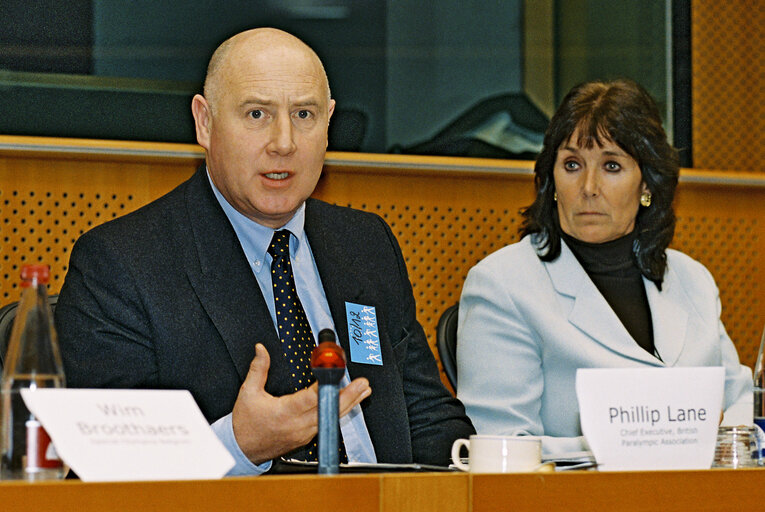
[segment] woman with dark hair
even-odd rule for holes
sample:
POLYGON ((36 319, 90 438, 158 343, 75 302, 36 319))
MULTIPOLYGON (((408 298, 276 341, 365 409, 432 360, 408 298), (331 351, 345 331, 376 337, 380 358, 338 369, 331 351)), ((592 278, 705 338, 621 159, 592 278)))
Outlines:
POLYGON ((543 436, 543 450, 550 456, 587 450, 581 432, 574 383, 577 368, 692 366, 724 366, 726 371, 725 406, 726 419, 735 423, 751 422, 751 371, 740 363, 734 346, 720 320, 720 300, 714 279, 703 265, 669 247, 676 225, 672 204, 679 173, 678 154, 667 140, 655 102, 641 86, 626 79, 608 83, 590 82, 571 89, 550 122, 535 168, 536 199, 523 213, 522 240, 488 256, 469 272, 460 299, 458 338, 458 394, 479 433, 543 436))

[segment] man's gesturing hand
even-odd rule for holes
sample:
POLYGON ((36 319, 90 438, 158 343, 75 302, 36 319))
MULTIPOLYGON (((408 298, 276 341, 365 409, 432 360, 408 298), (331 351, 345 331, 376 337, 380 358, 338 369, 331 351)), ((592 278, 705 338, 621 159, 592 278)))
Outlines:
MULTIPOLYGON (((251 363, 245 380, 241 387, 232 412, 232 422, 235 438, 241 450, 254 464, 261 464, 306 444, 318 433, 317 418, 318 396, 316 383, 297 392, 279 397, 268 394, 264 389, 270 364, 269 354, 262 344, 257 344, 255 356, 251 363)), ((371 393, 368 381, 364 378, 357 378, 340 391, 339 404, 340 416, 345 415, 371 393)))

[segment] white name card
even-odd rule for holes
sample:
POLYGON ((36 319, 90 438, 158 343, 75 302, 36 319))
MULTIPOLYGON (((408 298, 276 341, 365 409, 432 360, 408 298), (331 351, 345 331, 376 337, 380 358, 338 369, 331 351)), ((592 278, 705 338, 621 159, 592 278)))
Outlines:
POLYGON ((42 424, 50 436, 61 459, 84 481, 114 481, 215 479, 223 477, 234 464, 234 460, 213 432, 189 392, 180 390, 113 390, 91 389, 39 389, 21 391, 25 404, 42 424))
POLYGON ((724 390, 724 369, 720 367, 697 368, 648 368, 578 369, 576 377, 576 390, 579 404, 581 427, 601 471, 667 469, 709 469, 713 460, 724 390))

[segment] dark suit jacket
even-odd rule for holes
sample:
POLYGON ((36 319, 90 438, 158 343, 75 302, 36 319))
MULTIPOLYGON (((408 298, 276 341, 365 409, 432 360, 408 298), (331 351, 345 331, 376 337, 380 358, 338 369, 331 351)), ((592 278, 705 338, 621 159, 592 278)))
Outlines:
MULTIPOLYGON (((55 317, 69 387, 189 389, 210 423, 230 413, 259 341, 272 355, 266 390, 278 396, 289 392, 277 334, 262 294, 234 231, 213 193, 203 166, 192 178, 161 198, 132 213, 102 225, 83 235, 76 243, 55 313, 55 317)), ((304 224, 342 347, 350 355, 345 308, 345 301, 376 307, 384 366, 348 363, 350 378, 365 376, 370 382, 373 394, 361 404, 379 462, 448 463, 452 440, 475 432, 460 402, 453 398, 440 382, 437 366, 415 314, 415 304, 403 257, 392 231, 379 216, 308 199, 304 224)))

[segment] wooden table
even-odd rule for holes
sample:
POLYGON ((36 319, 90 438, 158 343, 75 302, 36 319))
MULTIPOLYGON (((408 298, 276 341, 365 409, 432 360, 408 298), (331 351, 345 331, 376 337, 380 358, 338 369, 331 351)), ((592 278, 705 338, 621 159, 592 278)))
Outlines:
POLYGON ((626 512, 635 511, 733 511, 760 510, 765 502, 765 469, 743 470, 671 471, 598 473, 594 472, 575 472, 548 474, 480 475, 431 473, 411 474, 398 473, 327 476, 278 476, 231 478, 217 481, 126 482, 122 483, 84 483, 76 481, 60 481, 45 483, 0 482, 0 510, 4 512, 88 511, 261 511, 359 512, 386 511, 447 512, 593 510, 626 512))

